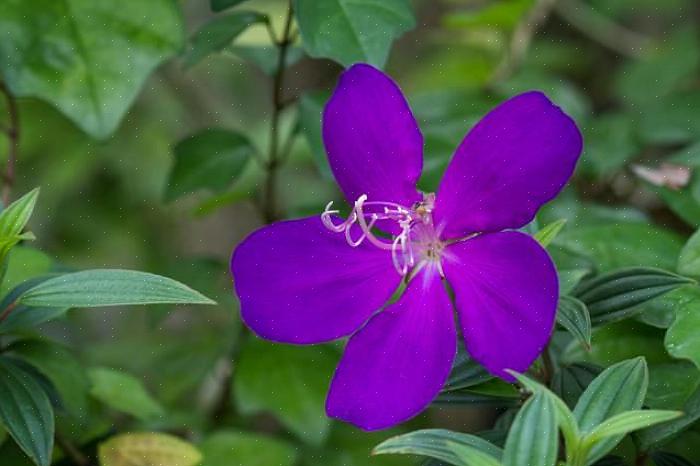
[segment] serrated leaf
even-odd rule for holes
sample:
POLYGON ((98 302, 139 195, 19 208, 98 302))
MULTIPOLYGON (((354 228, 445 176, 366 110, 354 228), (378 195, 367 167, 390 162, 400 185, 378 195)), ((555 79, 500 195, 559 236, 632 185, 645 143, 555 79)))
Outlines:
POLYGON ((210 128, 193 135, 179 142, 174 148, 175 162, 169 175, 165 198, 169 201, 201 189, 208 189, 216 193, 222 192, 235 181, 242 172, 255 149, 246 137, 236 132, 224 129, 210 128))
POLYGON ((221 51, 228 46, 243 32, 249 27, 254 24, 264 23, 269 21, 266 15, 252 11, 242 11, 223 16, 218 16, 205 24, 192 36, 190 48, 184 58, 184 62, 187 67, 192 66, 198 63, 207 56, 215 52, 221 51))
POLYGON ((679 287, 694 282, 689 279, 663 270, 647 267, 631 267, 608 272, 579 284, 573 291, 573 295, 584 303, 588 308, 593 325, 620 320, 632 316, 640 310, 636 306, 669 292, 679 287))
MULTIPOLYGON (((584 434, 592 432, 599 424, 616 415, 626 411, 640 409, 644 400, 648 385, 648 371, 646 363, 643 358, 636 358, 615 364, 604 371, 590 384, 581 396, 574 410, 574 415, 578 421, 579 427, 584 434)), ((614 436, 601 441, 591 449, 588 459, 592 462, 601 457, 621 440, 623 436, 614 436)))
POLYGON ((448 444, 449 443, 471 447, 490 455, 499 461, 503 453, 501 449, 487 441, 473 435, 460 433, 442 429, 424 429, 393 437, 388 439, 375 447, 372 453, 376 455, 387 454, 403 454, 427 456, 457 466, 464 466, 460 459, 448 444))
POLYGON ((60 307, 64 308, 148 304, 214 304, 213 301, 196 291, 172 279, 144 272, 114 269, 96 269, 60 275, 44 281, 24 292, 18 299, 19 304, 38 307, 60 307))
POLYGON ((492 456, 473 447, 452 442, 447 442, 448 446, 461 461, 464 466, 501 466, 499 461, 492 456))
POLYGON ((30 2, 22 0, 6 0, 0 3, 0 73, 14 95, 20 97, 35 97, 49 102, 93 137, 104 138, 114 131, 141 88, 146 79, 157 66, 174 55, 181 48, 183 41, 182 15, 179 6, 171 0, 104 0, 97 2, 90 0, 34 0, 30 2))
POLYGON ((524 465, 555 466, 558 448, 558 436, 556 408, 551 398, 541 391, 536 391, 526 402, 515 417, 506 440, 503 457, 503 466, 520 466, 524 465))
POLYGON ((10 434, 24 452, 39 466, 48 466, 51 461, 51 455, 53 448, 54 424, 53 410, 49 398, 39 382, 8 358, 0 357, 0 419, 10 434))
POLYGON ((565 225, 567 221, 566 219, 561 219, 547 225, 536 233, 535 233, 534 237, 542 246, 546 248, 556 237, 565 225))
POLYGON ((386 62, 392 42, 403 33, 415 27, 415 20, 409 0, 329 0, 321 2, 314 0, 294 0, 294 9, 305 47, 310 56, 315 57, 330 58, 347 67, 358 62, 365 62, 381 68, 386 62))
POLYGON ((292 466, 297 463, 298 452, 294 445, 270 436, 247 432, 225 431, 218 431, 207 437, 201 444, 200 449, 203 456, 203 460, 200 466, 292 466))
POLYGON ((220 12, 238 5, 248 0, 210 0, 210 7, 212 11, 216 12, 220 12))
POLYGON ((91 368, 88 373, 91 385, 90 390, 91 395, 106 405, 118 411, 130 414, 135 417, 144 421, 159 417, 164 414, 164 409, 148 392, 140 380, 129 374, 109 368, 91 368))
POLYGON ((171 435, 160 433, 141 432, 143 433, 129 433, 116 436, 99 445, 98 454, 101 466, 157 466, 161 465, 176 466, 194 466, 200 463, 202 459, 201 453, 191 444, 171 435))
POLYGON ((578 299, 568 296, 560 296, 558 304, 556 317, 557 323, 563 327, 584 345, 585 347, 590 348, 591 342, 591 322, 589 312, 585 304, 578 299))

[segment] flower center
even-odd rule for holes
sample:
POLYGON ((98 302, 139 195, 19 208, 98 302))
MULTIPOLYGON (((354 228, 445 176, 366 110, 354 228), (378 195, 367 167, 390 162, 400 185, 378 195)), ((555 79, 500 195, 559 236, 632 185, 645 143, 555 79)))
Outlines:
POLYGON ((444 276, 441 263, 445 246, 433 224, 432 213, 435 195, 425 193, 422 201, 409 208, 393 202, 369 201, 368 196, 364 194, 355 201, 353 208, 345 221, 336 224, 335 216, 340 212, 332 209, 333 202, 329 202, 321 216, 323 223, 329 230, 339 233, 344 233, 349 246, 356 247, 366 241, 381 249, 391 251, 393 263, 398 273, 405 277, 411 270, 419 271, 424 266, 433 266, 444 276), (389 238, 377 236, 376 229, 399 233, 389 238))

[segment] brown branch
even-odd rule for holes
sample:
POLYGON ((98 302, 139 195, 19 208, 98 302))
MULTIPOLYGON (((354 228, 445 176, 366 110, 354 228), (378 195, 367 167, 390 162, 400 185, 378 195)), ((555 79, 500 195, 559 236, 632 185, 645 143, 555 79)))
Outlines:
POLYGON ((91 463, 87 456, 82 453, 71 441, 58 432, 56 432, 54 436, 57 445, 63 452, 75 465, 80 466, 90 466, 91 463))
POLYGON ((3 129, 8 139, 8 156, 5 171, 2 175, 3 184, 2 195, 2 201, 6 207, 9 203, 12 189, 15 183, 16 174, 15 173, 15 167, 19 152, 20 127, 18 107, 15 99, 5 84, 0 81, 0 93, 3 94, 7 103, 7 109, 9 122, 7 127, 3 129))

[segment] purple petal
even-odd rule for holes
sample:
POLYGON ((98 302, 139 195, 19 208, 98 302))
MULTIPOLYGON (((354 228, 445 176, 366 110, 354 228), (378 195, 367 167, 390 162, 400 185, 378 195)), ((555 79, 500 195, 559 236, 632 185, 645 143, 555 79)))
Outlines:
POLYGON ((342 74, 334 93, 326 105, 323 116, 323 137, 331 168, 340 187, 350 204, 365 193, 370 201, 388 201, 398 203, 408 207, 421 198, 415 187, 421 173, 423 138, 409 107, 398 86, 380 71, 367 64, 356 64, 342 74))
POLYGON ((518 232, 503 232, 481 235, 472 239, 452 244, 447 249, 443 267, 447 278, 454 291, 457 310, 469 354, 493 374, 509 381, 514 379, 504 371, 508 369, 523 373, 540 354, 548 341, 554 325, 558 296, 558 281, 554 266, 546 251, 533 238, 518 232))
POLYGON ((489 232, 521 227, 531 221, 541 205, 555 197, 571 176, 582 149, 582 137, 574 121, 556 106, 542 92, 532 91, 514 97, 498 106, 485 116, 467 135, 457 150, 447 169, 438 189, 434 213, 435 223, 444 229, 442 234, 444 238, 457 238, 473 232, 489 232))
POLYGON ((351 423, 366 430, 374 430, 390 427, 416 415, 429 405, 443 386, 449 374, 456 351, 456 336, 452 306, 438 275, 422 273, 410 282, 405 293, 399 300, 371 319, 367 325, 351 338, 332 381, 326 405, 328 415, 351 423))
POLYGON ((242 319, 253 331, 262 337, 273 341, 304 344, 328 341, 351 334, 386 302, 397 288, 401 278, 394 268, 390 252, 378 249, 366 243, 354 248, 347 244, 344 234, 328 231, 317 216, 303 219, 276 223, 262 228, 253 233, 237 247, 232 257, 231 266, 236 290, 240 300, 242 319))

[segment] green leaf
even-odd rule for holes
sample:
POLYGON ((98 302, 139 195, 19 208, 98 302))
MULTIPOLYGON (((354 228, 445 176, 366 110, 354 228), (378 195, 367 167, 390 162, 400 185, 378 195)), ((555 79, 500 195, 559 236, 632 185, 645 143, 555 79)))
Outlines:
POLYGON ((700 278, 700 230, 697 230, 689 239, 683 247, 678 260, 678 272, 681 274, 696 278, 700 278))
POLYGON ((631 316, 640 311, 636 306, 669 292, 679 287, 694 282, 689 279, 663 270, 646 267, 630 267, 606 273, 592 279, 583 282, 577 286, 573 293, 575 297, 585 303, 590 313, 592 325, 597 325, 607 322, 620 320, 631 316))
POLYGON ((5 267, 4 261, 12 248, 21 241, 27 239, 35 239, 31 233, 21 234, 33 212, 39 192, 39 188, 36 188, 12 203, 0 213, 0 264, 5 267))
POLYGON ((644 111, 640 113, 639 134, 645 143, 658 145, 663 144, 678 144, 691 142, 700 138, 700 116, 696 110, 700 105, 700 91, 695 90, 677 92, 644 107, 644 111))
POLYGON ((104 306, 171 303, 176 304, 214 304, 213 301, 183 284, 168 278, 144 272, 113 269, 96 269, 66 274, 51 278, 33 287, 20 296, 18 302, 25 305, 34 306, 73 308, 74 307, 99 307, 104 306))
POLYGON ((556 237, 565 225, 567 221, 566 219, 561 219, 547 225, 536 233, 535 233, 534 237, 543 247, 547 247, 556 237))
POLYGON ((165 197, 167 201, 171 201, 183 195, 195 192, 200 189, 209 189, 217 193, 224 191, 242 172, 251 156, 255 153, 255 149, 246 137, 236 132, 222 129, 210 128, 189 137, 179 142, 174 149, 175 162, 170 174, 165 197))
POLYGON ((147 391, 140 380, 129 374, 109 368, 91 368, 88 373, 91 385, 90 392, 92 396, 111 408, 131 415, 145 421, 162 416, 164 412, 162 407, 147 391))
MULTIPOLYGON (((616 415, 626 411, 640 409, 644 400, 648 385, 648 371, 647 366, 643 358, 636 358, 613 365, 601 373, 587 388, 581 396, 574 410, 574 415, 578 421, 579 427, 584 434, 592 432, 599 424, 616 415)), ((592 462, 601 457, 621 440, 623 436, 615 436, 601 441, 592 448, 589 455, 589 461, 592 462)))
POLYGON ((639 153, 639 142, 635 133, 636 125, 629 113, 609 113, 597 117, 584 130, 584 138, 586 142, 581 160, 581 165, 577 168, 577 172, 582 174, 591 175, 599 179, 604 179, 622 168, 635 156, 639 153))
POLYGON ((551 398, 541 391, 536 391, 526 402, 515 417, 506 440, 503 457, 503 466, 520 466, 525 465, 554 466, 557 458, 558 442, 557 416, 554 403, 551 398))
MULTIPOLYGON (((65 307, 32 307, 21 304, 17 304, 0 324, 0 333, 6 333, 30 329, 42 323, 62 317, 69 309, 65 307)), ((51 278, 55 277, 55 275, 37 277, 24 282, 12 289, 0 302, 0 309, 6 309, 15 303, 20 296, 25 292, 51 278)))
POLYGON ((140 433, 128 433, 115 436, 100 444, 98 448, 98 454, 101 466, 148 466, 157 465, 180 466, 196 466, 201 462, 202 456, 198 449, 189 443, 171 435, 160 433, 142 432, 140 433))
POLYGON ((473 448, 491 456, 499 461, 503 453, 501 449, 487 441, 473 435, 460 433, 442 429, 424 429, 393 437, 388 439, 375 447, 371 454, 377 455, 386 454, 403 454, 427 456, 457 466, 465 466, 450 445, 461 445, 473 448))
POLYGON ((577 299, 570 296, 561 296, 558 303, 556 320, 558 324, 562 326, 586 347, 590 349, 591 341, 591 321, 588 309, 584 303, 577 299))
POLYGON ((322 137, 321 129, 321 125, 323 109, 329 97, 328 93, 323 92, 321 93, 310 93, 304 94, 300 100, 299 109, 300 121, 302 129, 312 154, 314 162, 320 173, 325 179, 333 179, 333 177, 326 153, 322 137))
MULTIPOLYGON (((279 62, 279 48, 274 46, 248 46, 234 45, 226 49, 227 51, 243 60, 253 63, 261 69, 266 75, 271 76, 276 73, 279 62)), ((300 61, 305 55, 302 47, 292 46, 288 46, 285 57, 285 67, 289 67, 300 61)))
POLYGON ((295 447, 288 443, 269 436, 245 432, 225 431, 218 431, 206 437, 199 447, 203 456, 203 460, 200 466, 293 466, 297 461, 298 453, 295 447))
POLYGON ((294 9, 305 47, 310 56, 332 59, 347 67, 358 62, 366 62, 380 68, 384 66, 393 40, 416 26, 409 0, 329 0, 321 2, 314 0, 294 0, 294 9))
POLYGON ((551 385, 552 391, 558 395, 567 405, 573 409, 578 401, 581 395, 590 384, 603 370, 595 365, 584 363, 574 363, 574 364, 558 367, 553 376, 551 385))
POLYGON ((465 466, 501 466, 500 462, 490 455, 475 448, 465 445, 452 442, 447 442, 447 445, 465 466))
POLYGON ((459 343, 458 352, 455 358, 450 376, 444 386, 443 391, 452 391, 477 385, 485 382, 493 378, 484 367, 470 357, 466 351, 463 344, 459 343))
POLYGON ((682 408, 683 415, 677 419, 671 421, 662 425, 652 427, 643 431, 639 435, 639 441, 640 447, 646 450, 663 444, 672 439, 700 419, 700 388, 696 388, 694 392, 685 403, 682 408))
POLYGON ((8 347, 8 351, 37 368, 43 375, 47 377, 57 390, 64 405, 68 412, 79 418, 85 416, 87 412, 87 397, 90 383, 83 367, 69 349, 59 344, 43 340, 31 340, 27 339, 14 342, 8 347))
POLYGON ((680 417, 683 413, 678 411, 656 410, 631 410, 614 416, 608 419, 597 427, 587 435, 584 441, 592 445, 603 439, 614 436, 623 435, 680 417))
POLYGON ((678 302, 675 308, 675 318, 665 334, 664 343, 666 349, 670 355, 676 358, 685 359, 689 360, 700 369, 700 335, 697 329, 700 328, 700 312, 697 311, 700 307, 700 289, 694 287, 688 288, 685 294, 688 299, 678 302))
POLYGON ((695 463, 678 455, 672 453, 666 452, 656 451, 651 454, 652 460, 656 466, 695 466, 695 463))
POLYGON ((179 6, 171 0, 103 0, 98 3, 91 0, 5 0, 0 5, 0 72, 14 96, 35 97, 48 101, 93 137, 104 138, 114 131, 147 78, 158 65, 176 54, 183 44, 182 18, 179 6))
POLYGON ((268 412, 274 415, 293 432, 308 442, 316 445, 320 445, 329 432, 330 422, 325 413, 325 399, 328 385, 338 360, 337 354, 329 347, 294 346, 274 344, 257 339, 251 339, 246 344, 241 354, 233 392, 236 404, 242 414, 254 414, 262 412, 268 412))
POLYGON ((54 424, 53 412, 49 398, 40 384, 28 373, 22 369, 8 358, 0 357, 0 419, 10 434, 24 452, 39 466, 48 466, 51 461, 51 455, 53 448, 54 424))
POLYGON ((232 7, 233 7, 238 5, 248 0, 210 0, 210 7, 212 11, 216 12, 220 12, 232 7))
POLYGON ((13 247, 7 258, 7 268, 0 287, 0 295, 5 296, 15 287, 28 280, 49 273, 54 264, 52 259, 45 253, 37 249, 21 245, 13 247))
POLYGON ((249 11, 242 11, 223 16, 216 17, 201 27, 192 37, 190 41, 191 45, 184 59, 185 66, 193 66, 212 53, 220 51, 229 45, 243 32, 252 25, 269 21, 266 15, 257 12, 249 11))

